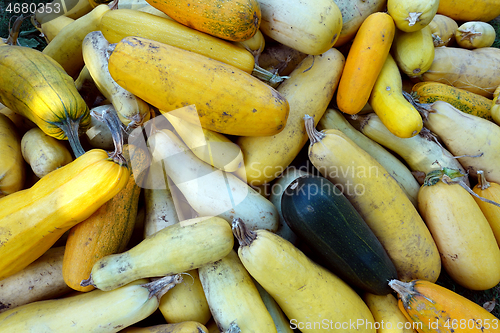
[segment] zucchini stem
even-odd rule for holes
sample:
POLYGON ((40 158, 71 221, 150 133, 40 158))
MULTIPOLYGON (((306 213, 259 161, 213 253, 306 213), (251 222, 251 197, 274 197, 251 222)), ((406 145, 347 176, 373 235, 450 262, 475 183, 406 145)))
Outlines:
POLYGON ((477 171, 478 179, 478 187, 482 190, 484 190, 490 187, 491 186, 489 182, 485 178, 483 170, 479 170, 477 171))
POLYGON ((306 114, 303 118, 304 120, 304 125, 308 136, 310 140, 310 145, 314 145, 316 143, 320 141, 327 135, 322 132, 316 130, 314 123, 314 118, 306 114))
POLYGON ((257 235, 254 231, 248 229, 246 225, 241 218, 234 218, 232 223, 232 227, 233 233, 237 239, 239 243, 240 246, 249 246, 256 239, 257 235))
POLYGON ((266 82, 273 87, 275 87, 280 83, 286 79, 290 77, 288 76, 281 76, 275 73, 273 73, 263 68, 256 64, 255 63, 252 73, 252 75, 265 82, 266 82))
POLYGON ((93 114, 96 119, 105 123, 109 129, 111 133, 115 148, 113 152, 108 153, 109 157, 121 165, 126 164, 126 161, 123 155, 123 150, 124 140, 123 129, 122 124, 115 109, 111 106, 103 111, 101 115, 99 115, 96 113, 93 114))
POLYGON ((85 152, 80 142, 78 134, 81 116, 77 120, 67 117, 60 122, 53 123, 62 130, 65 134, 68 140, 74 154, 76 158, 77 158, 84 154, 85 152))
POLYGON ((174 275, 168 275, 159 279, 153 281, 142 285, 141 286, 149 290, 149 294, 148 299, 151 299, 153 297, 157 297, 158 301, 160 300, 162 296, 175 286, 183 281, 181 274, 174 275))

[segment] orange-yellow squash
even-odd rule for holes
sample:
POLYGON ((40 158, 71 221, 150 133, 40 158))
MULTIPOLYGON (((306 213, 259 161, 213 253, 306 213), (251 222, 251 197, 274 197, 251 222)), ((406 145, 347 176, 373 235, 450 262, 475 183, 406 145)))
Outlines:
POLYGON ((234 67, 198 54, 165 44, 139 37, 127 37, 118 43, 109 59, 109 71, 114 80, 125 89, 154 106, 164 113, 187 106, 185 119, 207 129, 226 134, 248 136, 263 136, 276 134, 284 128, 289 112, 289 105, 286 99, 273 88, 249 74, 234 67))

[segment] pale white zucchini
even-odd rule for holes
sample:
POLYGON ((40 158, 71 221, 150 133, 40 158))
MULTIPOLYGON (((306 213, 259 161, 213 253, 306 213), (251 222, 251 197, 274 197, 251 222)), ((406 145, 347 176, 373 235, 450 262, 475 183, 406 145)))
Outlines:
POLYGON ((117 332, 144 319, 153 313, 158 308, 159 300, 162 295, 182 280, 180 275, 164 277, 149 284, 147 279, 140 279, 120 288, 107 292, 96 290, 71 297, 36 302, 24 305, 0 314, 0 331, 5 332, 19 332, 60 333, 103 332, 110 333, 117 332))
POLYGON ((217 217, 200 217, 193 219, 182 221, 160 230, 126 252, 106 256, 102 258, 93 266, 90 278, 81 282, 81 286, 93 285, 99 289, 107 291, 118 288, 137 279, 149 277, 155 277, 181 273, 220 259, 229 253, 234 243, 230 225, 224 219, 217 217))
POLYGON ((201 160, 221 170, 229 172, 234 172, 243 166, 243 156, 240 147, 229 139, 223 134, 202 128, 200 124, 196 125, 176 116, 176 110, 164 114, 174 128, 177 134, 191 151, 201 160))
POLYGON ((88 142, 92 147, 99 148, 110 151, 114 149, 114 144, 112 136, 108 126, 101 120, 103 111, 107 110, 111 108, 114 109, 113 104, 107 104, 98 106, 91 109, 90 114, 91 118, 90 125, 86 133, 86 137, 88 142))
POLYGON ((199 268, 200 279, 212 314, 215 321, 220 330, 224 331, 228 330, 232 322, 235 322, 243 332, 254 333, 277 333, 274 322, 265 305, 250 275, 246 270, 235 251, 233 249, 227 256, 215 262, 204 265, 199 268))
POLYGON ((318 130, 337 129, 341 131, 362 149, 372 156, 375 160, 381 164, 398 183, 401 188, 416 208, 417 204, 417 197, 420 185, 407 167, 396 157, 376 142, 363 134, 348 122, 341 112, 333 108, 329 108, 320 120, 317 126, 318 130))
POLYGON ((274 40, 291 47, 306 54, 317 55, 325 52, 333 46, 340 35, 342 27, 342 15, 340 10, 334 1, 324 0, 259 0, 262 16, 260 28, 263 33, 274 40))
POLYGON ((117 84, 108 71, 108 65, 109 57, 108 50, 110 45, 104 36, 101 31, 92 31, 84 39, 82 45, 82 50, 84 62, 98 89, 113 105, 119 117, 121 122, 125 125, 133 128, 139 126, 144 122, 148 120, 150 116, 150 106, 145 102, 117 84))
MULTIPOLYGON (((460 170, 462 174, 466 175, 466 171, 452 154, 439 144, 437 138, 425 128, 418 135, 411 138, 399 138, 392 134, 383 124, 380 119, 375 113, 365 116, 361 123, 361 131, 368 137, 396 153, 407 162, 412 171, 417 172, 421 172, 425 175, 434 170, 439 170, 443 167, 446 167, 460 170)), ((467 175, 461 179, 469 185, 469 181, 467 175)), ((423 183, 423 178, 420 182, 423 183)))
POLYGON ((277 231, 279 218, 277 210, 271 202, 259 194, 247 184, 234 175, 217 169, 197 158, 182 142, 174 133, 168 130, 158 131, 148 138, 148 143, 152 154, 153 162, 162 161, 166 173, 183 194, 191 206, 200 216, 215 215, 222 217, 230 223, 234 217, 245 216, 251 229, 266 229, 272 231, 277 231))
POLYGON ((65 284, 62 274, 62 266, 64 251, 64 246, 60 247, 55 247, 50 249, 38 259, 21 271, 0 281, 0 312, 15 308, 22 305, 47 299, 57 298, 73 290, 65 284))

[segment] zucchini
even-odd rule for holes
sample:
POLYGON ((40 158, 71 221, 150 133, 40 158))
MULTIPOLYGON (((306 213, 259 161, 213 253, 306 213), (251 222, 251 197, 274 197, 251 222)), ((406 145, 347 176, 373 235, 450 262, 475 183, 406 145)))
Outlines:
POLYGON ((397 276, 397 271, 382 245, 360 215, 348 200, 334 184, 327 179, 320 176, 308 175, 303 175, 292 182, 286 189, 281 201, 281 208, 284 219, 290 227, 316 254, 323 262, 327 268, 351 285, 374 294, 381 295, 389 294, 391 290, 387 282, 397 276))

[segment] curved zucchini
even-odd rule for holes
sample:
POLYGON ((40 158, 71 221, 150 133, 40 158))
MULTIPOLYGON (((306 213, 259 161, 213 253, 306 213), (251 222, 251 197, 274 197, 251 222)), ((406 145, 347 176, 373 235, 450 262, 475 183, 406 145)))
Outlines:
POLYGON ((310 175, 305 175, 294 180, 287 188, 281 199, 281 208, 284 219, 290 227, 323 261, 330 270, 348 283, 371 293, 379 295, 390 294, 392 290, 386 282, 397 276, 396 269, 382 245, 360 215, 348 200, 333 183, 322 177, 310 175))
POLYGON ((68 139, 71 146, 76 156, 84 155, 84 151, 78 139, 78 128, 85 129, 90 123, 90 115, 88 106, 78 92, 72 79, 56 61, 39 51, 27 47, 15 46, 0 47, 0 66, 2 73, 0 77, 0 102, 11 109, 31 120, 47 134, 61 140, 68 139))
POLYGON ((21 138, 14 123, 4 114, 0 113, 0 197, 22 190, 24 186, 26 175, 26 171, 25 162, 22 155, 22 151, 21 138))

